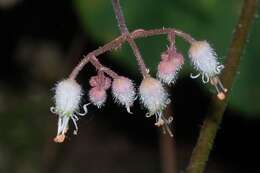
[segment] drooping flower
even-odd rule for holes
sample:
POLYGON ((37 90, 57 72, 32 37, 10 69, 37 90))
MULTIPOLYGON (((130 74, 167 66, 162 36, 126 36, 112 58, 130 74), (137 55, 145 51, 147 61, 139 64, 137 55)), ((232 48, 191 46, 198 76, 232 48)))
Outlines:
POLYGON ((77 134, 78 129, 77 122, 75 122, 79 119, 77 115, 81 115, 82 116, 86 114, 87 110, 86 105, 83 106, 85 112, 83 114, 78 112, 80 101, 83 94, 82 95, 82 90, 80 85, 74 80, 70 79, 66 79, 57 83, 56 87, 55 88, 55 97, 54 95, 55 103, 55 107, 50 108, 51 112, 58 115, 58 124, 57 135, 54 139, 54 141, 60 143, 64 141, 65 139, 65 135, 69 127, 69 120, 71 119, 74 124, 75 127, 74 134, 77 134))
POLYGON ((175 50, 177 49, 173 46, 171 46, 164 52, 163 52, 161 56, 161 60, 158 66, 157 77, 163 82, 169 85, 172 83, 174 83, 177 77, 177 74, 178 72, 181 68, 184 63, 184 59, 182 55, 175 50))
POLYGON ((189 56, 194 66, 199 72, 199 74, 195 75, 191 74, 191 78, 198 78, 201 74, 203 83, 207 83, 210 82, 216 89, 218 94, 217 95, 220 100, 226 99, 225 98, 225 92, 227 92, 227 90, 222 84, 218 76, 221 72, 221 71, 224 67, 217 59, 217 54, 209 44, 207 41, 194 41, 191 45, 190 49, 189 50, 189 56))
POLYGON ((171 123, 163 116, 163 111, 170 102, 170 100, 167 93, 160 82, 160 81, 157 80, 153 78, 149 77, 150 78, 144 78, 139 88, 140 100, 141 102, 148 111, 149 112, 145 115, 148 117, 155 115, 156 119, 156 121, 155 125, 159 127, 164 126, 169 133, 172 137, 172 134, 169 127, 167 126, 171 123))
POLYGON ((131 113, 130 108, 133 104, 135 99, 135 90, 133 82, 129 79, 125 77, 121 76, 119 76, 113 80, 112 87, 112 91, 115 101, 120 104, 126 107, 128 113, 131 113))
POLYGON ((99 108, 101 108, 104 104, 106 100, 107 96, 106 91, 102 88, 98 87, 94 87, 90 89, 89 94, 89 98, 91 103, 92 103, 99 108))
POLYGON ((97 76, 92 76, 89 82, 92 87, 89 92, 89 96, 90 102, 99 108, 101 108, 105 103, 107 97, 106 90, 110 88, 111 84, 111 79, 105 76, 106 75, 102 72, 104 71, 99 71, 97 76))

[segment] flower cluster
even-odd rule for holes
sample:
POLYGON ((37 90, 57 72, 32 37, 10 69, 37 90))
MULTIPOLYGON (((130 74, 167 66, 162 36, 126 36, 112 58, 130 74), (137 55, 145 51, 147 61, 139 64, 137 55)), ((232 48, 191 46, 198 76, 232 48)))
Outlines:
MULTIPOLYGON (((191 74, 191 78, 195 79, 201 76, 203 81, 201 82, 206 83, 210 82, 215 88, 217 92, 217 97, 221 100, 225 99, 225 94, 227 90, 223 85, 218 76, 221 72, 224 67, 218 60, 216 52, 212 48, 207 41, 192 41, 191 46, 189 50, 189 57, 194 67, 199 73, 196 75, 191 74)), ((167 51, 162 53, 160 62, 158 68, 157 77, 164 83, 169 85, 175 82, 177 77, 177 73, 181 68, 184 63, 184 59, 182 55, 176 51, 175 45, 171 44, 167 51)))
MULTIPOLYGON (((54 140, 54 141, 59 143, 64 141, 69 127, 69 122, 71 119, 75 127, 74 134, 77 134, 78 128, 77 123, 79 115, 84 116, 87 112, 87 106, 91 104, 99 108, 105 105, 107 98, 107 92, 111 87, 112 94, 115 102, 126 108, 127 112, 131 114, 130 108, 133 104, 137 97, 146 110, 147 110, 146 117, 155 117, 155 126, 159 127, 168 132, 170 136, 173 136, 169 126, 173 119, 170 115, 168 118, 164 116, 163 111, 170 102, 169 96, 163 85, 171 85, 176 82, 178 73, 181 69, 184 63, 184 58, 182 54, 177 51, 174 39, 170 39, 170 44, 166 51, 161 54, 161 59, 158 65, 157 72, 157 79, 153 78, 149 73, 143 75, 143 78, 137 92, 134 83, 129 78, 119 75, 110 69, 103 66, 94 55, 90 57, 90 61, 98 71, 96 76, 92 76, 89 81, 91 87, 88 93, 90 103, 83 105, 84 113, 79 113, 80 103, 81 98, 83 95, 82 87, 75 81, 75 76, 58 82, 55 88, 55 107, 51 107, 52 112, 58 115, 58 124, 57 135, 54 140)), ((191 74, 191 78, 198 78, 200 75, 204 84, 210 82, 216 89, 217 93, 217 97, 221 100, 225 99, 225 93, 227 91, 222 84, 218 76, 224 67, 218 62, 216 53, 207 41, 199 41, 191 40, 191 46, 188 53, 191 63, 199 73, 196 76, 191 74)))
POLYGON ((112 83, 112 92, 116 103, 125 106, 128 112, 131 113, 130 108, 133 104, 135 99, 135 95, 136 95, 134 86, 131 80, 123 76, 117 76, 113 78, 113 83, 110 78, 106 76, 101 69, 96 76, 91 76, 89 83, 91 87, 88 94, 89 96, 90 103, 83 105, 84 113, 79 113, 80 103, 81 98, 83 95, 82 87, 73 79, 66 79, 59 82, 57 84, 55 87, 55 94, 54 98, 55 102, 55 107, 50 108, 51 112, 58 115, 58 125, 57 134, 53 141, 60 143, 64 141, 66 136, 66 132, 68 131, 69 127, 69 122, 71 119, 75 127, 74 134, 76 135, 78 130, 77 121, 79 120, 78 116, 83 116, 87 114, 87 105, 92 104, 100 109, 104 105, 107 97, 106 91, 110 88, 112 83))

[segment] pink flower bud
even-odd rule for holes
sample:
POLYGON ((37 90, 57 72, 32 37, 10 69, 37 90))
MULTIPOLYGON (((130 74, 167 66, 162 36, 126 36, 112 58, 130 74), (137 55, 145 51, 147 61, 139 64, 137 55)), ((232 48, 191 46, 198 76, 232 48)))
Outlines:
POLYGON ((95 87, 99 85, 98 82, 99 84, 98 80, 98 76, 92 76, 89 81, 89 83, 91 87, 95 87))
POLYGON ((103 84, 103 88, 106 90, 110 88, 111 84, 112 83, 110 78, 106 77, 105 78, 103 84))
POLYGON ((184 63, 184 59, 182 55, 182 54, 176 52, 175 48, 171 47, 165 52, 161 54, 161 60, 158 66, 158 68, 157 77, 163 82, 167 84, 171 84, 172 83, 176 80, 177 76, 177 73, 181 68, 184 63))
POLYGON ((106 100, 107 96, 106 91, 102 88, 96 87, 94 87, 90 89, 89 94, 89 98, 91 102, 92 103, 99 108, 103 106, 106 100))
POLYGON ((99 87, 104 89, 105 90, 109 89, 111 85, 111 79, 107 77, 101 72, 99 72, 97 76, 92 76, 90 79, 89 83, 91 87, 99 87))
POLYGON ((135 99, 135 91, 133 83, 131 80, 125 77, 121 76, 119 76, 119 77, 113 80, 112 87, 112 92, 116 102, 126 107, 127 110, 130 114, 130 106, 132 106, 135 99))

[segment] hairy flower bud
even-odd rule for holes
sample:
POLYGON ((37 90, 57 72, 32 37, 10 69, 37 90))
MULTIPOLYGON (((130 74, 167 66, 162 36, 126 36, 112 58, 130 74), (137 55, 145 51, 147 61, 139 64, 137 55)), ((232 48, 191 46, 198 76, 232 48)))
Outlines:
POLYGON ((178 72, 181 68, 184 63, 184 59, 182 55, 182 54, 176 52, 176 49, 173 47, 169 47, 166 52, 162 53, 161 58, 161 60, 158 66, 158 68, 157 77, 163 82, 169 85, 169 84, 174 83, 177 77, 177 74, 178 72))
POLYGON ((160 81, 157 80, 153 78, 149 77, 150 78, 144 78, 139 88, 140 100, 146 109, 149 111, 146 116, 149 117, 153 115, 157 116, 156 117, 156 121, 155 125, 159 127, 162 126, 166 127, 167 130, 172 137, 172 134, 168 126, 169 122, 165 119, 162 113, 162 112, 166 106, 166 105, 170 103, 170 99, 168 99, 168 95, 160 82, 160 81))
POLYGON ((207 41, 194 41, 191 45, 190 49, 189 50, 189 56, 192 62, 195 67, 199 72, 199 74, 194 76, 195 75, 191 75, 192 78, 196 78, 202 75, 202 80, 204 83, 208 83, 210 81, 211 84, 214 85, 218 93, 218 98, 222 100, 226 97, 224 93, 228 90, 224 88, 218 76, 223 68, 225 67, 219 63, 217 59, 217 54, 209 44, 207 41))
POLYGON ((89 81, 89 83, 91 87, 95 87, 99 85, 98 78, 98 76, 92 76, 89 81))
POLYGON ((126 77, 120 76, 119 77, 113 80, 112 87, 112 91, 115 101, 120 104, 126 107, 127 111, 130 113, 131 113, 130 108, 133 104, 135 99, 135 89, 132 81, 126 77))
POLYGON ((89 98, 91 102, 92 103, 99 108, 103 106, 106 100, 107 96, 106 91, 102 88, 96 87, 94 87, 90 89, 89 94, 89 98))
MULTIPOLYGON (((70 79, 66 79, 62 81, 61 81, 56 85, 55 90, 55 97, 54 95, 55 103, 55 107, 51 107, 51 112, 52 112, 59 115, 58 126, 57 135, 54 141, 59 143, 64 141, 65 137, 65 133, 67 132, 68 128, 69 121, 71 118, 73 122, 76 130, 74 132, 76 133, 78 129, 76 122, 79 118, 75 114, 84 115, 77 112, 78 111, 81 98, 82 94, 82 90, 80 85, 74 80, 70 79)), ((84 108, 86 114, 86 104, 84 108)))
POLYGON ((106 90, 110 88, 111 84, 111 79, 107 77, 105 77, 105 75, 101 73, 100 72, 97 76, 93 76, 91 77, 89 82, 90 86, 95 87, 101 87, 106 90))
POLYGON ((111 84, 111 79, 107 77, 104 79, 104 83, 103 88, 106 90, 110 88, 111 84))

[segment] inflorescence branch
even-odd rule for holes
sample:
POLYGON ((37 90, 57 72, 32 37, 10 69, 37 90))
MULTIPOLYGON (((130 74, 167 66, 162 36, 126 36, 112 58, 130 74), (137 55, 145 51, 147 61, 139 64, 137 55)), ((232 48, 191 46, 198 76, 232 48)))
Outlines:
POLYGON ((201 76, 203 83, 209 83, 215 87, 217 92, 217 96, 219 100, 224 100, 227 91, 218 77, 224 67, 218 60, 217 54, 207 41, 198 41, 185 32, 171 28, 166 28, 147 30, 139 29, 129 32, 118 0, 112 0, 114 10, 121 33, 121 35, 110 42, 83 56, 83 58, 73 70, 67 79, 58 82, 55 87, 55 106, 51 107, 51 112, 58 115, 58 125, 57 134, 53 141, 60 143, 64 141, 69 127, 69 122, 72 121, 75 127, 74 134, 77 134, 78 130, 77 122, 80 116, 87 114, 87 106, 90 104, 100 108, 106 103, 108 89, 111 88, 112 93, 115 102, 124 107, 128 113, 132 114, 130 109, 137 97, 147 111, 146 117, 154 117, 156 121, 154 125, 159 127, 173 137, 170 126, 173 120, 172 116, 165 118, 163 112, 166 107, 171 101, 169 95, 165 89, 164 85, 171 85, 175 83, 177 79, 178 73, 181 69, 184 63, 184 57, 177 49, 175 43, 175 37, 177 36, 183 39, 190 44, 190 48, 188 52, 191 63, 198 72, 196 75, 191 74, 191 78, 197 78, 201 76), (121 47, 123 43, 128 43, 131 47, 136 59, 138 67, 143 77, 137 91, 133 81, 126 77, 119 75, 111 69, 101 64, 97 58, 100 55, 109 51, 116 50, 121 47), (145 64, 135 40, 135 39, 140 38, 159 35, 167 34, 169 42, 166 50, 162 52, 160 61, 157 68, 157 79, 151 76, 145 64), (97 74, 91 77, 89 81, 90 89, 88 93, 90 103, 83 105, 84 112, 80 113, 80 103, 84 92, 81 85, 77 83, 76 78, 79 73, 88 62, 92 64, 97 69, 97 74))
MULTIPOLYGON (((96 57, 100 55, 110 51, 115 50, 120 47, 126 42, 127 42, 127 38, 123 35, 121 35, 108 43, 91 52, 84 56, 83 57, 83 58, 73 70, 69 76, 70 79, 76 79, 76 78, 79 73, 87 63, 88 63, 91 56, 95 56, 96 57)), ((162 28, 160 29, 150 29, 152 30, 137 29, 130 33, 131 38, 134 39, 149 37, 153 36, 162 35, 173 33, 186 41, 191 44, 196 40, 188 34, 182 31, 178 30, 174 28, 162 28)))
POLYGON ((143 59, 139 49, 133 38, 131 36, 128 30, 123 13, 120 5, 119 0, 112 0, 112 3, 114 11, 117 21, 120 30, 122 35, 126 37, 126 39, 130 46, 136 58, 137 63, 139 67, 140 71, 143 76, 143 78, 150 77, 149 72, 149 71, 146 66, 143 59))
POLYGON ((109 68, 102 65, 97 58, 93 55, 93 56, 90 57, 90 62, 98 71, 102 71, 108 75, 112 78, 114 79, 118 77, 118 74, 109 68))

